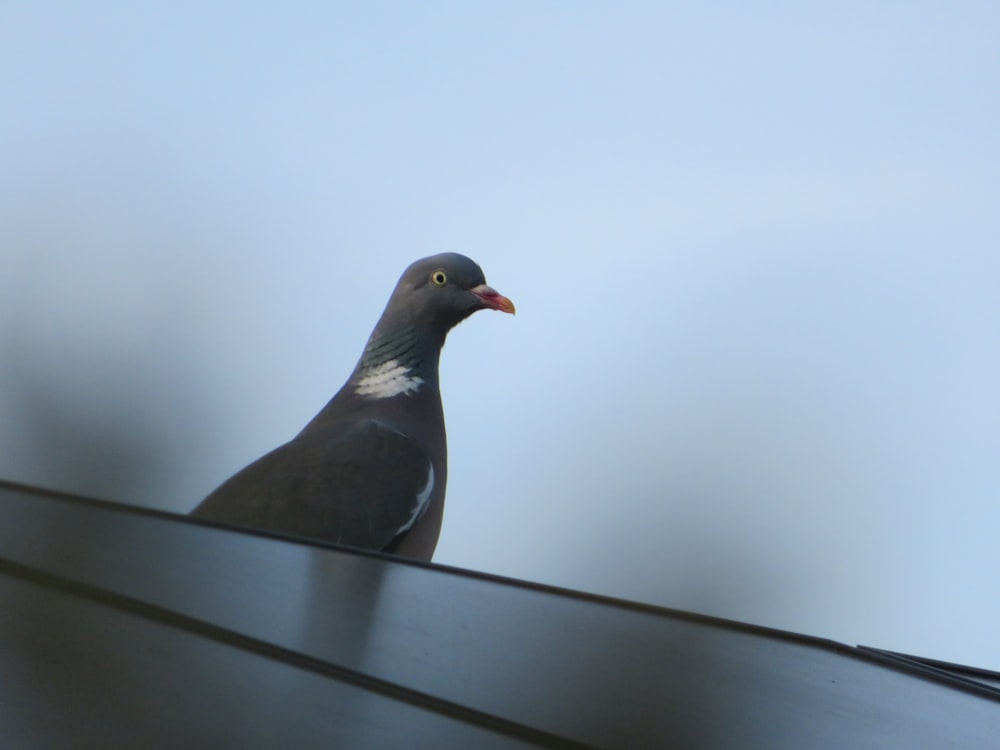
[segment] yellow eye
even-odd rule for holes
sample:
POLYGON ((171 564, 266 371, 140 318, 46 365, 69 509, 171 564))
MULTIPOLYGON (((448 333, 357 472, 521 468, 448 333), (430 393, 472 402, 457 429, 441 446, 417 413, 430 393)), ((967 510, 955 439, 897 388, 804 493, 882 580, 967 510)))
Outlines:
POLYGON ((447 283, 447 277, 446 273, 442 270, 435 270, 431 275, 431 281, 435 286, 442 287, 447 283))

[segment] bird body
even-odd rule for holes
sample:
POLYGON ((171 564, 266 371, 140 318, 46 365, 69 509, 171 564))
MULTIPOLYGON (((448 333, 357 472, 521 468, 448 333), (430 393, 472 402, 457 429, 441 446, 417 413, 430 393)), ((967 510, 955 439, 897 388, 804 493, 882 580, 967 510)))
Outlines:
POLYGON ((430 561, 441 528, 447 476, 446 434, 438 374, 440 353, 449 330, 477 310, 489 308, 514 313, 513 303, 486 285, 481 269, 472 260, 451 252, 416 261, 403 273, 352 374, 328 404, 292 439, 233 475, 195 508, 193 517, 239 526, 394 553, 430 561))

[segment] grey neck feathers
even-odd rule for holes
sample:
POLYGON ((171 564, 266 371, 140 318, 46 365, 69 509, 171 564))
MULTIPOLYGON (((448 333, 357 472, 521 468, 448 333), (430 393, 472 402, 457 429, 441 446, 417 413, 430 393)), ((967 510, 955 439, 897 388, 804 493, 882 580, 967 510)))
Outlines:
MULTIPOLYGON (((359 363, 359 372, 383 365, 393 359, 400 365, 414 371, 415 375, 424 375, 424 367, 426 363, 425 348, 422 344, 421 338, 412 327, 396 328, 384 334, 375 331, 367 343, 359 363)), ((427 353, 437 353, 432 351, 427 353)))
POLYGON ((429 387, 436 387, 441 343, 430 340, 426 333, 413 326, 395 326, 383 333, 377 327, 368 342, 350 381, 356 394, 366 398, 380 399, 404 394, 411 395, 429 387))

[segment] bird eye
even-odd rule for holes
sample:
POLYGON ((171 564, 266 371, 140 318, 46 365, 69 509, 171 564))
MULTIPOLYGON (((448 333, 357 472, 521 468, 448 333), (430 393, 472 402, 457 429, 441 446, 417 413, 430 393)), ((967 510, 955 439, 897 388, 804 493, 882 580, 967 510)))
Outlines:
POLYGON ((446 273, 442 270, 435 270, 431 275, 431 281, 435 286, 442 287, 447 283, 447 277, 446 273))

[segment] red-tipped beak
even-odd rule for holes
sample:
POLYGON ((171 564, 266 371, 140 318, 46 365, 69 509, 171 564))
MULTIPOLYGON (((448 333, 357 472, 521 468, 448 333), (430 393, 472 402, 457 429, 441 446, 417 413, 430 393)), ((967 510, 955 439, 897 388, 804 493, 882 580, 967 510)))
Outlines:
POLYGON ((478 296, 488 308, 497 310, 511 314, 515 314, 515 307, 512 301, 487 285, 483 284, 469 290, 478 296))

